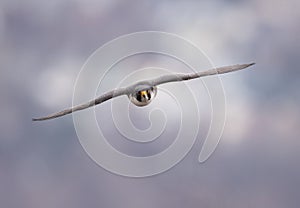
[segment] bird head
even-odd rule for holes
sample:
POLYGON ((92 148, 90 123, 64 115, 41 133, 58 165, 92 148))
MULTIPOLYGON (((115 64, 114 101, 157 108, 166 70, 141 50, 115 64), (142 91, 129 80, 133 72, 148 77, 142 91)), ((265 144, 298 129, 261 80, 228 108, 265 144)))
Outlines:
POLYGON ((141 107, 144 106, 148 105, 153 99, 156 96, 157 92, 157 88, 156 86, 144 85, 137 85, 133 91, 133 92, 129 94, 129 98, 131 102, 137 106, 141 107))

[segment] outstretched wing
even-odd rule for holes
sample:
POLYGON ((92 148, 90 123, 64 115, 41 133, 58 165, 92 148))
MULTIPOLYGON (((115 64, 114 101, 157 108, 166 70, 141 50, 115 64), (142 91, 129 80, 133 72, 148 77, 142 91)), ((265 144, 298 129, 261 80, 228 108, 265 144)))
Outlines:
POLYGON ((39 121, 51 119, 59 117, 81 110, 97 105, 115 97, 122 95, 124 95, 128 93, 128 89, 126 88, 118 88, 120 89, 113 90, 106 93, 102 95, 95 99, 88 102, 87 103, 72 107, 56 113, 44 117, 38 118, 34 118, 31 120, 35 121, 39 121))
POLYGON ((146 83, 150 85, 155 86, 166 83, 170 82, 183 81, 202 77, 212 75, 218 74, 222 74, 243 69, 248 67, 252 65, 254 65, 254 63, 250 63, 252 64, 245 64, 228 66, 216 68, 201 72, 189 74, 177 74, 165 75, 152 80, 143 81, 132 85, 126 88, 121 88, 110 91, 102 95, 94 100, 92 100, 84 104, 76 106, 44 117, 38 118, 34 118, 31 120, 35 121, 39 121, 51 119, 59 117, 81 110, 97 105, 117 96, 128 94, 133 91, 135 86, 140 85, 138 84, 146 83))
POLYGON ((155 79, 149 81, 151 84, 152 85, 154 86, 170 82, 184 81, 187 80, 198 78, 211 75, 228 73, 229 72, 237 71, 248 67, 253 65, 256 63, 252 63, 248 64, 240 64, 229 66, 222 67, 210 69, 208 70, 196 73, 186 74, 177 74, 165 75, 155 79))

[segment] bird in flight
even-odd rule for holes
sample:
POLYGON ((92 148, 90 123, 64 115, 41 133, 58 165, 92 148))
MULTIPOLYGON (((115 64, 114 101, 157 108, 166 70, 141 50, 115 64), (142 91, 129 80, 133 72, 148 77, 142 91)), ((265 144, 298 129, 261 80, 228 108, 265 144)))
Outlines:
POLYGON ((44 117, 36 118, 31 119, 34 121, 39 121, 52 119, 66 115, 81 110, 100 104, 115 97, 123 95, 127 95, 130 101, 137 106, 145 106, 149 104, 153 100, 157 93, 157 86, 163 84, 170 82, 175 82, 184 81, 197 78, 213 75, 226 73, 240 70, 246 68, 255 64, 254 62, 249 64, 240 64, 210 69, 205 71, 195 73, 181 74, 174 74, 164 75, 154 79, 146 80, 138 82, 127 87, 115 89, 105 93, 97 98, 86 103, 72 107, 50 115, 44 117))

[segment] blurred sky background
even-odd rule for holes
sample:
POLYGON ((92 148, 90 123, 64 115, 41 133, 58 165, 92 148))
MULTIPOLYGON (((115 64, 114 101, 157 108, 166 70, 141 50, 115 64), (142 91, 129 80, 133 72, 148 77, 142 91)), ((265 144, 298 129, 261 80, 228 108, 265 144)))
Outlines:
POLYGON ((153 1, 137 1, 92 0, 82 1, 60 0, 46 1, 30 0, 24 1, 0 0, 0 204, 0 208, 65 207, 79 208, 84 207, 228 207, 300 207, 300 177, 300 110, 299 53, 300 45, 300 2, 296 0, 204 1, 173 1, 169 0, 153 1), (85 61, 98 47, 121 35, 144 30, 155 30, 175 33, 188 39, 205 51, 217 66, 255 61, 257 64, 250 70, 232 74, 222 77, 227 99, 227 121, 221 142, 210 159, 203 164, 199 164, 197 160, 203 141, 203 135, 199 137, 191 152, 177 166, 162 174, 147 178, 135 179, 118 176, 108 172, 93 162, 84 151, 79 142, 70 116, 48 122, 36 123, 30 122, 32 117, 46 114, 71 105, 73 88, 77 74, 85 61))

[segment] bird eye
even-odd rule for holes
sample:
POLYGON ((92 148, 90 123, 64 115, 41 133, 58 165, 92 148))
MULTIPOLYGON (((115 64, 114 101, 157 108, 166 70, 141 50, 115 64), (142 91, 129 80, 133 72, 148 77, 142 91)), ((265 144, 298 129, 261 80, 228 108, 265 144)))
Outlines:
POLYGON ((138 102, 142 102, 142 96, 140 92, 140 91, 136 93, 135 96, 135 97, 138 102))
POLYGON ((147 94, 148 100, 151 100, 152 96, 151 95, 151 91, 149 90, 147 90, 147 94))

